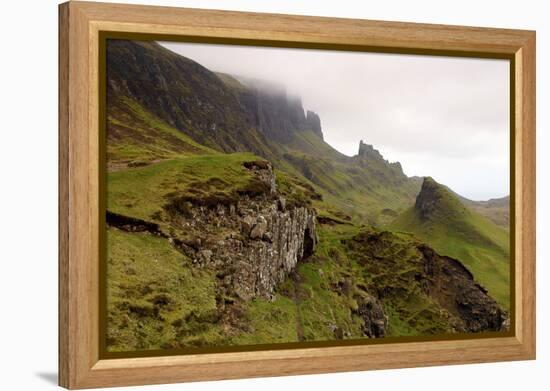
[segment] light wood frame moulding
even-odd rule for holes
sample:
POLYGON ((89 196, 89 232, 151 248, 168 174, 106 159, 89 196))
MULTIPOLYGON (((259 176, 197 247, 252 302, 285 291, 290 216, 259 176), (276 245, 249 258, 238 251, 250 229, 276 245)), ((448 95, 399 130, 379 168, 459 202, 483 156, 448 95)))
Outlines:
POLYGON ((59 285, 59 384, 70 389, 303 374, 530 359, 535 359, 535 37, 534 31, 282 15, 70 1, 59 6, 59 285), (99 81, 98 65, 100 31, 192 37, 199 39, 227 39, 290 47, 335 47, 351 50, 503 58, 511 60, 513 143, 515 150, 511 164, 514 173, 512 206, 514 266, 514 319, 512 333, 508 337, 307 348, 133 358, 101 359, 99 352, 99 316, 100 196, 99 81))

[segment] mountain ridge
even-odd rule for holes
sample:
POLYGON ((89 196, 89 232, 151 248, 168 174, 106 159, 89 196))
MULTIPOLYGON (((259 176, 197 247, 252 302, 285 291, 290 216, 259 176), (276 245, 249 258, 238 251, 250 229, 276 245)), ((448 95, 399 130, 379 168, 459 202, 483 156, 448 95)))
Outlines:
MULTIPOLYGON (((257 81, 254 87, 249 87, 231 75, 212 72, 195 62, 154 43, 119 40, 110 40, 107 53, 108 71, 108 125, 107 132, 110 164, 117 166, 143 164, 183 153, 190 154, 210 153, 214 151, 225 153, 249 151, 272 162, 276 169, 280 169, 309 181, 328 199, 352 217, 374 224, 387 224, 395 214, 405 209, 414 199, 419 190, 419 182, 404 175, 400 163, 390 163, 381 157, 373 154, 349 157, 339 152, 323 140, 321 117, 310 110, 304 110, 300 99, 288 96, 284 90, 273 88, 267 92, 260 90, 257 81), (134 128, 143 129, 143 136, 135 137, 134 129, 120 126, 130 119, 134 122, 136 117, 145 118, 134 128), (177 143, 156 145, 147 129, 155 130, 158 139, 177 139, 177 143), (135 162, 133 156, 149 156, 147 161, 135 162), (124 61, 130 57, 135 61, 124 61)), ((359 145, 360 153, 365 147, 361 141, 359 145)))

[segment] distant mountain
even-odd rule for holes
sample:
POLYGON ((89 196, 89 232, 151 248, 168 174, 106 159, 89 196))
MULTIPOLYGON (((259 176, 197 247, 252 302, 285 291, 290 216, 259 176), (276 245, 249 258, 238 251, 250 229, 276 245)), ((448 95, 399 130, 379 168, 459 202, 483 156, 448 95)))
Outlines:
POLYGON ((485 201, 475 201, 459 196, 460 200, 468 207, 490 220, 494 223, 506 229, 509 229, 510 219, 510 197, 506 196, 501 198, 496 198, 485 201))
POLYGON ((421 190, 416 199, 414 206, 407 210, 392 223, 392 228, 412 233, 418 238, 434 247, 439 253, 459 259, 471 270, 478 280, 500 304, 508 308, 509 304, 509 263, 510 253, 508 232, 463 204, 448 188, 439 184, 431 178, 427 177, 423 181, 421 190))
POLYGON ((300 98, 287 95, 284 87, 256 80, 249 80, 211 71, 194 61, 172 52, 154 42, 110 40, 107 48, 108 76, 107 90, 108 100, 108 161, 111 168, 147 164, 182 153, 193 154, 243 152, 251 152, 272 162, 276 168, 308 181, 327 199, 350 217, 380 225, 386 224, 413 202, 420 188, 419 181, 404 174, 399 163, 389 163, 371 146, 360 142, 358 156, 350 157, 343 155, 324 141, 320 117, 312 111, 305 111, 300 98))

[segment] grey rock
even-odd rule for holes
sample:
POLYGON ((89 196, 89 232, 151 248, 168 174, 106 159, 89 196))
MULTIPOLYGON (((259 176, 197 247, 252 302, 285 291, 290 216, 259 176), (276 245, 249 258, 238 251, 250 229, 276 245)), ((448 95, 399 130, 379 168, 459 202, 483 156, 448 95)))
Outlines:
POLYGON ((278 205, 277 205, 280 211, 285 211, 286 207, 286 199, 284 197, 280 196, 278 200, 278 205))
POLYGON ((210 262, 212 258, 213 253, 211 250, 205 249, 207 250, 200 250, 198 253, 198 262, 202 264, 206 264, 210 262))
POLYGON ((172 216, 182 227, 186 221, 194 224, 185 230, 188 237, 203 237, 200 247, 194 249, 189 247, 187 250, 195 253, 186 254, 192 259, 196 259, 196 266, 214 268, 218 274, 225 277, 219 283, 220 294, 226 297, 238 297, 244 300, 249 300, 255 297, 272 298, 275 286, 284 280, 297 264, 314 253, 317 244, 315 211, 306 207, 289 207, 281 196, 276 191, 274 174, 270 164, 265 168, 254 168, 255 175, 273 186, 274 194, 268 193, 252 197, 247 195, 240 198, 235 207, 235 212, 231 212, 231 207, 211 209, 198 206, 190 207, 191 214, 184 216, 172 216))
POLYGON ((248 236, 249 236, 254 225, 256 221, 255 217, 251 215, 246 215, 241 221, 241 229, 243 233, 244 234, 248 236))
POLYGON ((266 232, 268 228, 267 220, 264 216, 260 215, 257 219, 256 223, 252 229, 250 233, 250 237, 253 239, 263 238, 262 237, 266 232))
POLYGON ((385 337, 388 324, 388 320, 384 312, 381 304, 378 300, 371 296, 367 296, 365 297, 361 297, 358 301, 358 308, 356 312, 363 320, 362 330, 364 335, 370 338, 378 338, 385 337))

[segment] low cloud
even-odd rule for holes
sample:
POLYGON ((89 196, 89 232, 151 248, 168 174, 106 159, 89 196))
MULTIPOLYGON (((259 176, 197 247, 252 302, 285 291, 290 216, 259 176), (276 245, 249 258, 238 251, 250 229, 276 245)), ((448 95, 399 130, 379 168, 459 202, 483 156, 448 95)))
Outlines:
POLYGON ((505 60, 479 59, 348 52, 179 43, 163 42, 164 46, 198 62, 210 69, 239 76, 261 79, 285 85, 289 93, 301 96, 305 108, 317 112, 320 116, 326 141, 343 153, 350 155, 356 154, 360 139, 372 144, 390 161, 400 161, 407 175, 431 176, 468 198, 483 199, 508 195, 509 188, 509 62, 505 60))

